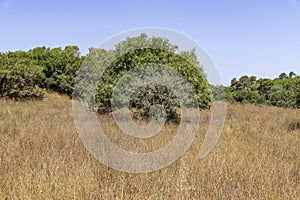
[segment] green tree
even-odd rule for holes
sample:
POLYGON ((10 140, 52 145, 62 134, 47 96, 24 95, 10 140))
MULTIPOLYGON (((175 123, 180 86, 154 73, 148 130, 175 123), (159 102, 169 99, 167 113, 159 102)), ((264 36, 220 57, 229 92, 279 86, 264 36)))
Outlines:
POLYGON ((288 78, 287 74, 285 73, 281 73, 279 76, 280 79, 284 79, 288 78))
POLYGON ((271 90, 271 94, 270 101, 272 105, 282 107, 293 108, 297 108, 298 106, 298 98, 300 89, 299 88, 300 86, 299 77, 294 77, 296 78, 284 79, 276 79, 273 81, 274 85, 271 90))
POLYGON ((237 80, 236 78, 232 79, 230 89, 231 93, 232 94, 227 96, 231 97, 227 99, 230 99, 232 101, 242 103, 261 103, 263 100, 258 91, 259 85, 257 81, 257 79, 254 75, 250 77, 246 75, 241 77, 237 80))
MULTIPOLYGON (((168 40, 156 37, 149 38, 144 33, 139 36, 127 39, 116 45, 115 49, 108 51, 100 49, 90 49, 89 55, 87 55, 86 60, 83 64, 93 66, 89 68, 81 69, 87 71, 81 71, 84 75, 80 79, 87 75, 94 70, 97 70, 97 66, 107 66, 98 83, 95 99, 93 95, 88 92, 86 94, 76 90, 77 96, 90 96, 88 102, 95 102, 94 107, 98 112, 103 113, 112 111, 111 106, 112 106, 111 97, 114 88, 121 78, 124 78, 128 72, 140 66, 149 66, 144 69, 143 73, 147 74, 151 72, 156 73, 158 78, 165 72, 163 67, 157 68, 153 68, 153 64, 168 67, 176 71, 184 77, 191 85, 200 108, 209 108, 211 100, 210 91, 206 78, 202 69, 193 50, 185 52, 178 52, 178 46, 170 44, 168 40)), ((151 106, 155 104, 159 104, 163 105, 167 113, 167 120, 173 120, 175 115, 175 109, 178 105, 174 94, 164 86, 155 85, 153 86, 149 85, 142 88, 132 95, 129 107, 137 109, 141 117, 147 117, 145 113, 148 113, 151 106)), ((86 85, 81 80, 78 89, 86 91, 86 85)), ((131 88, 125 85, 123 90, 127 90, 131 88)), ((194 101, 188 104, 194 105, 194 101)), ((91 76, 89 79, 94 80, 91 76)))
MULTIPOLYGON (((44 90, 40 86, 40 84, 44 78, 43 73, 43 67, 40 66, 33 62, 29 59, 19 57, 19 52, 16 52, 18 60, 10 59, 6 57, 5 59, 1 59, 0 72, 0 97, 7 97, 13 99, 41 99, 44 95, 44 90), (8 62, 3 62, 5 60, 8 62)), ((11 55, 8 56, 11 57, 11 55)))
POLYGON ((66 94, 71 95, 73 91, 73 87, 76 74, 80 67, 84 58, 85 57, 80 57, 79 47, 75 46, 66 46, 63 50, 61 47, 52 49, 44 47, 38 47, 31 50, 29 52, 31 59, 36 60, 40 65, 44 66, 44 70, 45 78, 44 85, 47 89, 66 94))
POLYGON ((211 88, 212 94, 214 100, 226 100, 227 96, 227 91, 225 86, 220 85, 214 86, 212 84, 211 88))
POLYGON ((268 104, 269 100, 270 100, 271 90, 274 84, 272 80, 270 79, 259 79, 258 82, 259 85, 257 89, 259 93, 263 98, 266 104, 268 104))
POLYGON ((295 80, 295 84, 296 90, 295 88, 296 100, 296 108, 300 108, 300 77, 296 77, 295 80))

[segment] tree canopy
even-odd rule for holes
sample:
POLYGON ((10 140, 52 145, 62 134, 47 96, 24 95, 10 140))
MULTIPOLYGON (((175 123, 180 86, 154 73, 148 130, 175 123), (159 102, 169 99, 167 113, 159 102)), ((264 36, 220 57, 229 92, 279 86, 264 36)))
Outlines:
MULTIPOLYGON (((281 73, 278 78, 272 79, 258 79, 253 76, 243 76, 238 79, 236 78, 232 79, 230 86, 226 88, 226 94, 222 94, 227 96, 227 100, 231 102, 246 103, 263 104, 276 106, 290 108, 300 108, 300 77, 293 72, 289 72, 289 76, 285 73, 281 73)), ((221 94, 214 92, 215 99, 221 94)), ((218 91, 216 87, 213 91, 218 91)))
MULTIPOLYGON (((0 96, 15 99, 42 99, 47 89, 53 91, 71 96, 74 92, 79 98, 87 100, 93 109, 101 113, 111 112, 114 105, 123 106, 127 103, 118 98, 122 91, 130 91, 130 81, 136 81, 141 78, 141 74, 155 74, 157 79, 166 79, 163 75, 172 70, 183 77, 190 85, 194 93, 197 105, 202 109, 210 108, 213 95, 214 100, 222 100, 226 98, 228 102, 263 104, 291 108, 300 108, 300 77, 295 72, 281 73, 276 79, 259 78, 247 75, 232 79, 230 86, 209 86, 204 72, 194 50, 180 51, 177 45, 171 44, 166 38, 148 37, 145 33, 136 37, 128 38, 116 45, 114 49, 107 50, 96 48, 90 48, 87 56, 81 56, 78 46, 70 46, 54 48, 37 47, 28 51, 20 51, 0 53, 0 96), (78 85, 77 90, 88 91, 89 83, 94 81, 96 90, 91 92, 83 92, 73 91, 76 78, 85 80, 78 85), (138 66, 140 75, 128 77, 128 73, 133 73, 138 66), (84 77, 77 77, 79 70, 88 70, 78 76, 89 75, 84 77), (121 80, 122 88, 117 91, 116 87, 121 80), (112 100, 113 94, 116 98, 112 100)), ((174 92, 162 84, 149 84, 137 89, 130 97, 129 106, 137 116, 144 117, 148 115, 151 106, 158 104, 164 105, 168 116, 176 116, 175 111, 179 105, 174 92)), ((175 78, 171 83, 176 87, 183 84, 175 78)), ((192 100, 184 102, 190 106, 195 106, 195 102, 192 100)), ((191 95, 188 99, 194 99, 191 95)))
POLYGON ((43 98, 46 89, 69 95, 72 94, 76 73, 80 67, 84 58, 80 56, 79 49, 77 46, 66 46, 64 49, 60 48, 54 48, 52 49, 44 47, 38 47, 28 51, 29 52, 19 51, 4 53, 0 54, 0 96, 16 99, 33 98, 43 98))
MULTIPOLYGON (((94 109, 101 113, 112 112, 112 103, 116 104, 115 100, 120 107, 125 106, 126 102, 116 99, 112 100, 112 94, 121 79, 127 83, 122 86, 121 90, 126 91, 134 88, 131 83, 140 79, 145 80, 146 75, 152 74, 163 83, 167 69, 172 70, 176 73, 181 75, 190 85, 195 95, 196 102, 200 108, 205 109, 210 108, 211 97, 211 93, 205 76, 203 70, 200 66, 194 50, 186 51, 179 51, 178 47, 172 44, 166 39, 155 37, 149 37, 143 33, 140 36, 129 38, 116 45, 114 49, 109 50, 101 49, 90 49, 89 53, 86 57, 82 70, 79 76, 80 82, 77 86, 78 92, 77 96, 83 98, 88 102, 92 103, 94 109), (96 95, 89 91, 90 80, 99 80, 97 83, 96 95), (103 68, 103 72, 100 77, 91 77, 99 68, 103 68), (138 73, 130 76, 127 75, 133 72, 138 73)), ((162 84, 149 84, 136 89, 131 96, 128 106, 134 110, 137 117, 147 117, 151 106, 158 104, 162 105, 166 111, 167 119, 173 120, 177 114, 175 114, 176 107, 179 107, 176 96, 169 88, 162 84)), ((192 101, 193 97, 190 97, 191 101, 186 102, 187 106, 194 106, 195 102, 192 101)), ((179 85, 179 82, 173 83, 179 85)))
POLYGON ((191 91, 185 99, 184 105, 192 107, 198 106, 202 109, 208 109, 211 105, 211 91, 209 87, 203 70, 197 58, 195 50, 184 51, 180 51, 178 46, 170 43, 168 39, 157 37, 148 37, 145 33, 136 37, 128 38, 116 45, 114 49, 107 50, 96 48, 90 48, 89 53, 85 56, 81 56, 78 46, 67 46, 63 48, 59 47, 55 48, 37 47, 26 52, 22 51, 9 52, 0 54, 0 96, 15 99, 23 99, 27 98, 38 99, 43 98, 46 90, 53 91, 71 96, 73 94, 79 98, 84 99, 92 106, 91 108, 100 113, 105 113, 113 111, 113 106, 127 106, 134 111, 135 116, 144 118, 149 116, 150 108, 154 105, 161 105, 165 110, 167 116, 167 120, 178 120, 178 114, 175 110, 181 105, 178 99, 178 95, 176 89, 186 86, 185 91, 187 91, 187 83, 191 91), (140 80, 145 81, 147 76, 151 74, 156 79, 160 81, 155 84, 147 84, 135 89, 130 82, 140 80), (122 91, 129 91, 134 89, 131 94, 129 102, 124 102, 120 97, 122 91), (95 88, 95 91, 86 92, 93 81, 95 88), (84 80, 77 84, 78 90, 74 91, 75 80, 84 80), (123 84, 119 91, 115 88, 121 80, 123 84), (168 76, 173 76, 173 79, 167 79, 168 76), (112 95, 115 95, 116 99, 112 99, 112 95), (131 73, 131 78, 127 75, 131 73), (174 89, 169 89, 170 85, 174 89))

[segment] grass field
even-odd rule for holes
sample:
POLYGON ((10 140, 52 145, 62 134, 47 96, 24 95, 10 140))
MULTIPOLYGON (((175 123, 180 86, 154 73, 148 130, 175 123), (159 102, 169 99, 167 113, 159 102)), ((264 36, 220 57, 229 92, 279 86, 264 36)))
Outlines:
MULTIPOLYGON (((227 117, 223 132, 217 144, 210 154, 204 159, 199 159, 198 154, 208 126, 210 113, 206 111, 201 113, 201 124, 195 140, 187 152, 178 160, 166 168, 148 174, 130 174, 111 169, 100 163, 90 155, 81 142, 76 131, 72 115, 71 100, 65 97, 54 94, 48 94, 43 101, 16 102, 9 100, 0 99, 0 199, 300 199, 300 110, 293 110, 262 106, 246 105, 228 105, 227 117)), ((156 136, 148 141, 133 139, 120 132, 109 116, 99 116, 100 120, 110 139, 125 149, 133 151, 149 151, 165 145, 176 131, 176 126, 168 125, 156 136), (150 145, 143 145, 146 141, 150 145)))

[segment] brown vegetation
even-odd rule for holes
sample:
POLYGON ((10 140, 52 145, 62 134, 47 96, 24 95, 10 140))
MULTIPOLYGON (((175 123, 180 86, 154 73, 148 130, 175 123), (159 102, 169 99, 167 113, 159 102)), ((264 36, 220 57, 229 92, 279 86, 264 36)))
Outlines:
MULTIPOLYGON (((196 138, 187 152, 178 160, 166 168, 148 174, 130 174, 114 170, 100 163, 90 155, 83 145, 76 132, 73 119, 70 99, 55 94, 48 94, 43 101, 35 101, 17 102, 9 100, 0 99, 0 199, 222 199, 298 199, 300 195, 300 111, 273 107, 246 105, 228 105, 227 119, 221 136, 217 144, 210 154, 205 159, 199 159, 198 155, 209 120, 209 111, 201 112, 201 124, 196 138)), ((149 151, 164 145, 172 136, 176 129, 176 125, 167 125, 162 132, 148 141, 133 139, 120 132, 109 116, 100 116, 100 120, 106 131, 111 140, 126 149, 133 151, 149 151), (150 145, 140 145, 146 143, 150 145)))

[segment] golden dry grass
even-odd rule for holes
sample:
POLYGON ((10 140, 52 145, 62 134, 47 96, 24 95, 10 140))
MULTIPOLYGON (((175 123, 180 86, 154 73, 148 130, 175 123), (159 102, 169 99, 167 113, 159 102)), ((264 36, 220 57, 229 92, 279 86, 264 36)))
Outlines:
MULTIPOLYGON (((148 174, 129 174, 111 169, 101 164, 88 153, 78 136, 73 121, 70 99, 55 94, 48 94, 43 101, 16 102, 9 100, 0 99, 0 199, 300 199, 300 125, 300 111, 261 106, 245 105, 228 105, 227 119, 221 137, 212 152, 204 159, 199 159, 198 155, 209 120, 209 112, 201 112, 201 125, 196 138, 187 152, 178 160, 166 168, 148 174)), ((100 121, 107 120, 103 125, 110 139, 124 148, 134 151, 145 151, 165 145, 175 131, 177 126, 171 125, 166 126, 162 132, 149 141, 149 145, 142 145, 145 141, 139 141, 126 136, 119 131, 109 116, 101 116, 100 121)))

